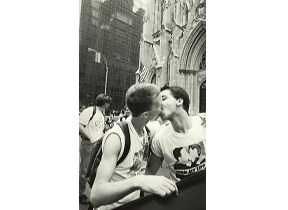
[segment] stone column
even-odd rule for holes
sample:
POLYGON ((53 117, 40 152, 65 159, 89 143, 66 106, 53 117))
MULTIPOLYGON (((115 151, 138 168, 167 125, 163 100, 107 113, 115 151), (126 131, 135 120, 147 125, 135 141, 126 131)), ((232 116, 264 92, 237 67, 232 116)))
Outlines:
POLYGON ((153 33, 157 32, 159 27, 158 25, 160 25, 159 19, 158 16, 159 12, 158 10, 159 6, 158 8, 159 0, 155 0, 154 13, 155 16, 153 17, 155 17, 154 22, 154 28, 153 33))
POLYGON ((163 20, 162 24, 163 26, 160 33, 160 48, 161 46, 160 60, 163 61, 164 65, 162 66, 161 83, 162 84, 166 84, 169 80, 169 78, 167 76, 167 59, 170 48, 171 32, 171 24, 172 20, 171 13, 171 5, 169 1, 170 0, 165 0, 165 2, 163 5, 163 20))
POLYGON ((142 38, 140 42, 140 53, 139 60, 147 69, 148 67, 149 59, 153 42, 153 36, 152 38, 154 19, 153 21, 153 16, 152 16, 154 8, 153 9, 154 4, 154 0, 149 0, 148 3, 148 7, 146 13, 144 14, 143 21, 143 31, 142 38))

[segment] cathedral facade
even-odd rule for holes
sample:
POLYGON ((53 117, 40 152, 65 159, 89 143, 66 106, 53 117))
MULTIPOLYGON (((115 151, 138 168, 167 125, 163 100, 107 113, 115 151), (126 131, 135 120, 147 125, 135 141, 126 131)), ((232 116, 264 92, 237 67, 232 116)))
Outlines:
POLYGON ((139 69, 136 72, 136 83, 153 83, 161 87, 167 84, 171 86, 177 85, 185 89, 189 95, 190 99, 190 106, 189 111, 190 115, 195 115, 201 112, 206 112, 206 0, 148 0, 148 7, 143 19, 143 33, 140 42, 139 69))

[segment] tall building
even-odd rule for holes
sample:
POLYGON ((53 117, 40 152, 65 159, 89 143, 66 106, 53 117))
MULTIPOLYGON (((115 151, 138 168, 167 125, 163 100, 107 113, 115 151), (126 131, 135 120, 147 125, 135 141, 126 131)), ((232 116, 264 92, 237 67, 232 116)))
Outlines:
POLYGON ((146 82, 147 83, 154 83, 159 86, 163 86, 166 84, 179 86, 184 88, 189 95, 191 103, 189 113, 194 116, 200 112, 206 112, 206 0, 147 0, 148 4, 147 10, 144 16, 143 32, 140 43, 140 67, 136 73, 136 83, 146 82))
POLYGON ((79 100, 80 106, 89 104, 95 101, 96 96, 104 92, 106 75, 106 61, 108 66, 107 89, 106 94, 110 96, 113 101, 109 109, 112 110, 121 110, 125 104, 125 93, 130 86, 136 83, 135 78, 135 73, 139 67, 139 42, 141 38, 143 27, 143 19, 147 6, 147 2, 139 0, 81 0, 80 14, 79 41, 79 100), (100 52, 99 56, 100 62, 94 51, 100 52), (93 49, 88 51, 88 48, 93 49))

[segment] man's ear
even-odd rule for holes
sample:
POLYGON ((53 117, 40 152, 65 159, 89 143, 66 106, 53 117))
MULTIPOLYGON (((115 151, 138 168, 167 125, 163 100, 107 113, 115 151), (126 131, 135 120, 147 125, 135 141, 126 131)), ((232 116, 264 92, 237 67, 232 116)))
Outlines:
POLYGON ((142 115, 142 117, 147 118, 149 115, 149 113, 147 112, 143 112, 142 115))
POLYGON ((180 98, 176 100, 176 106, 179 106, 183 104, 183 100, 184 99, 180 98))

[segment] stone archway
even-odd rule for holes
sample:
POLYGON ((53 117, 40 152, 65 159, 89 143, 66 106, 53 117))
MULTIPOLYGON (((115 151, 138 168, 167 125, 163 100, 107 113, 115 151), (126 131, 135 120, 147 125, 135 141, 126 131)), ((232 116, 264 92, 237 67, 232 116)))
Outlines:
POLYGON ((190 34, 185 42, 180 58, 179 67, 179 69, 184 69, 199 70, 199 64, 197 60, 201 59, 203 52, 206 51, 206 21, 200 21, 196 26, 190 33, 190 34), (205 49, 203 49, 203 46, 205 46, 205 49), (201 54, 201 56, 198 55, 201 54))
POLYGON ((204 54, 206 60, 206 21, 200 21, 190 33, 186 40, 181 54, 179 60, 179 72, 180 74, 178 84, 186 90, 189 96, 191 102, 190 107, 189 113, 192 115, 197 115, 200 110, 200 86, 206 79, 206 65, 203 69, 203 64, 202 59, 204 54))

